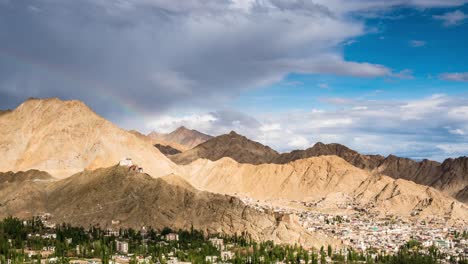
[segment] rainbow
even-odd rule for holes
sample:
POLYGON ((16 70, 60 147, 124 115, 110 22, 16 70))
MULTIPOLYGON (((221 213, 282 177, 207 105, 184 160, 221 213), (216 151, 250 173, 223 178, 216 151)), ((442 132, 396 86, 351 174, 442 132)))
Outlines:
POLYGON ((85 79, 71 71, 67 71, 66 68, 51 64, 45 62, 16 50, 8 49, 0 46, 0 56, 2 56, 12 60, 21 65, 25 64, 32 67, 47 71, 47 72, 56 76, 78 84, 82 86, 91 87, 96 92, 96 96, 102 97, 109 101, 113 104, 118 106, 124 113, 130 116, 134 116, 140 118, 147 119, 147 113, 141 109, 131 100, 127 98, 121 97, 118 93, 112 92, 112 88, 103 82, 96 80, 85 79))

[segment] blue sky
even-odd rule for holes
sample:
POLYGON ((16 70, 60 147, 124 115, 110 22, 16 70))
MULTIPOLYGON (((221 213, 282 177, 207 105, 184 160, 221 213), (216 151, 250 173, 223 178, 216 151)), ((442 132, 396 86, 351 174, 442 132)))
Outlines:
POLYGON ((443 8, 423 10, 403 8, 398 8, 380 17, 364 19, 368 33, 346 40, 337 48, 346 60, 379 64, 409 75, 405 78, 390 77, 366 78, 318 74, 290 74, 282 81, 273 85, 245 93, 236 101, 237 106, 248 108, 252 111, 272 110, 271 104, 275 105, 275 111, 286 111, 292 107, 297 108, 307 108, 314 107, 329 108, 335 106, 324 103, 322 99, 330 97, 337 97, 374 100, 393 100, 416 99, 430 96, 434 94, 443 94, 466 97, 468 92, 468 86, 466 82, 457 82, 441 79, 440 74, 448 72, 468 72, 468 47, 468 20, 463 20, 456 24, 448 26, 433 17, 456 11, 468 13, 468 4, 455 8, 443 8))
POLYGON ((311 147, 316 141, 341 143, 364 153, 394 154, 417 159, 427 158, 439 160, 468 154, 468 66, 468 0, 233 0, 229 1, 209 0, 178 1, 166 0, 79 1, 21 0, 0 0, 0 108, 13 108, 29 97, 53 97, 82 100, 101 115, 126 129, 167 132, 182 125, 215 135, 234 130, 281 151, 311 147))

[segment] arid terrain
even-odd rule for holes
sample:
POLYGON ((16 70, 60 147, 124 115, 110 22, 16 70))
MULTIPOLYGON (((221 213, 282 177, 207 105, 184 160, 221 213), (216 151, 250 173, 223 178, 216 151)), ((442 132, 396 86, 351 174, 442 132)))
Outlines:
POLYGON ((153 132, 147 136, 136 131, 124 131, 96 114, 82 102, 53 99, 30 99, 11 111, 0 114, 0 153, 3 158, 0 167, 0 216, 28 217, 48 213, 53 221, 85 226, 92 224, 110 228, 151 226, 160 229, 164 227, 188 229, 192 226, 205 232, 232 234, 246 232, 256 239, 318 247, 324 244, 342 245, 341 238, 309 229, 304 217, 312 213, 312 218, 322 214, 349 216, 360 214, 373 219, 395 217, 418 221, 422 219, 444 218, 448 223, 464 227, 468 218, 468 208, 466 204, 467 174, 467 158, 448 159, 442 163, 425 160, 419 162, 394 156, 362 155, 342 145, 317 143, 311 148, 283 154, 234 132, 224 135, 213 137, 182 127, 172 133, 160 135, 153 132), (131 158, 131 164, 120 163, 125 158, 131 158))

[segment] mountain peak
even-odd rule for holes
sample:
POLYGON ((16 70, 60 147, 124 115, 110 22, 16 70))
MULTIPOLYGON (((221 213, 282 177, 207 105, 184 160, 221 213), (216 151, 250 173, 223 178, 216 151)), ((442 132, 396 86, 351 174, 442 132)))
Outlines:
POLYGON ((175 130, 169 133, 163 133, 153 132, 148 135, 154 140, 160 140, 165 141, 169 143, 175 143, 186 147, 187 148, 192 148, 212 138, 212 136, 202 133, 196 130, 190 129, 184 126, 180 126, 175 130))
POLYGON ((264 163, 269 163, 279 155, 276 151, 267 146, 265 146, 258 142, 249 139, 233 131, 228 134, 221 135, 205 142, 188 151, 172 156, 171 158, 174 162, 182 164, 187 164, 200 158, 212 160, 218 160, 224 157, 229 157, 241 163, 259 164, 264 163))
POLYGON ((172 172, 176 166, 150 144, 128 132, 114 125, 94 112, 82 102, 77 100, 61 100, 57 98, 49 98, 45 99, 31 99, 23 103, 7 115, 1 115, 0 122, 0 142, 1 150, 0 171, 37 169, 45 171, 58 178, 68 177, 73 173, 83 170, 107 166, 117 163, 123 157, 131 157, 155 177, 172 172))
POLYGON ((190 129, 189 129, 186 127, 182 125, 182 126, 179 127, 174 131, 171 133, 175 132, 180 131, 194 131, 190 129))

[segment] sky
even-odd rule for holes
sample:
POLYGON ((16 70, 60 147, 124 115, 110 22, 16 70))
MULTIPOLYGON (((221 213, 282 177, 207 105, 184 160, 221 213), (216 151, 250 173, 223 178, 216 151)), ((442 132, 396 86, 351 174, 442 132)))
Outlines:
POLYGON ((232 130, 281 151, 307 148, 318 142, 343 144, 361 152, 386 155, 392 154, 417 159, 441 160, 468 154, 468 0, 196 0, 179 1, 167 0, 61 0, 0 0, 0 109, 14 108, 29 97, 53 97, 82 100, 99 114, 126 129, 136 129, 145 133, 152 131, 168 132, 182 125, 213 135, 227 133, 232 130))

